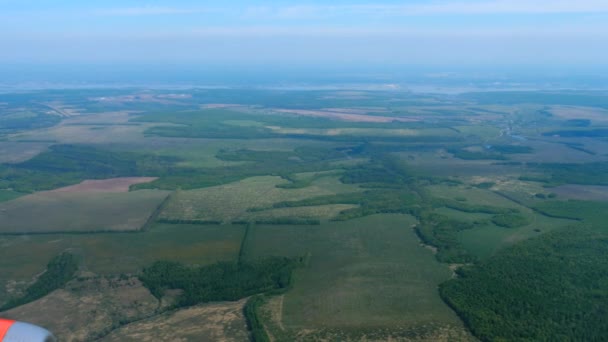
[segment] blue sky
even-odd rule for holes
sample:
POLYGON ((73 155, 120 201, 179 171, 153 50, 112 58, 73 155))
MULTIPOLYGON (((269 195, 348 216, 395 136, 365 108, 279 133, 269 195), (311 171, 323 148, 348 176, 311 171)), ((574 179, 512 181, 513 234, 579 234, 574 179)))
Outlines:
POLYGON ((476 65, 488 66, 547 65, 563 66, 592 65, 605 66, 608 62, 608 0, 500 0, 330 1, 289 2, 285 1, 148 1, 0 0, 0 63, 29 64, 78 63, 82 64, 117 63, 239 65, 476 65))

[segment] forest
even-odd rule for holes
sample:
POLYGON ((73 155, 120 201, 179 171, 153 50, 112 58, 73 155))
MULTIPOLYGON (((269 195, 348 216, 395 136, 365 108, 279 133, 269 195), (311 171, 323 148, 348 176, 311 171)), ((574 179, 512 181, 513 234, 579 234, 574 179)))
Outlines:
POLYGON ((602 340, 608 333, 608 328, 603 320, 608 301, 608 262, 604 256, 608 251, 608 235, 587 228, 571 227, 520 244, 503 251, 471 268, 458 269, 458 278, 440 285, 440 294, 454 308, 477 337, 484 341, 511 340, 585 340, 589 341, 602 340))
POLYGON ((297 267, 301 260, 278 257, 273 257, 251 262, 243 262, 237 263, 223 262, 201 267, 193 267, 174 262, 164 261, 159 261, 150 266, 143 269, 140 278, 142 282, 154 296, 161 299, 167 289, 177 289, 182 290, 174 306, 178 307, 191 306, 196 304, 214 301, 232 301, 257 294, 279 289, 284 289, 290 286, 292 270, 297 267))

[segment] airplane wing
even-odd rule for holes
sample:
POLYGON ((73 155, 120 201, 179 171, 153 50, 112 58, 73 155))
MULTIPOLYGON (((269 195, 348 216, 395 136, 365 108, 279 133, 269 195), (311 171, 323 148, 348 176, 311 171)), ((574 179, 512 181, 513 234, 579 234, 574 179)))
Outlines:
POLYGON ((12 320, 2 319, 0 317, 0 342, 55 342, 57 341, 53 334, 45 329, 32 324, 12 320))

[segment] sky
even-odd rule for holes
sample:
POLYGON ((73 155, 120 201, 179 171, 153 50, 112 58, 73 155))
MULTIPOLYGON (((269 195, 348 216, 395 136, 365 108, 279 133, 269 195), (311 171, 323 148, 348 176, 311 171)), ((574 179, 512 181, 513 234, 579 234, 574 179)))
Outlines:
POLYGON ((418 0, 406 1, 372 0, 298 1, 216 1, 48 0, 0 0, 0 64, 5 66, 42 65, 202 65, 222 67, 255 66, 287 67, 302 66, 460 66, 464 67, 551 66, 560 68, 606 66, 608 62, 608 0, 418 0))

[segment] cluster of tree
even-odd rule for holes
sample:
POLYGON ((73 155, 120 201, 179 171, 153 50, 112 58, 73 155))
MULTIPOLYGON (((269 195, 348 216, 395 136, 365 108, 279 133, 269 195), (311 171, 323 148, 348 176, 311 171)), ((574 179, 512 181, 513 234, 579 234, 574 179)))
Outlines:
POLYGON ((255 342, 269 342, 271 341, 268 335, 260 317, 259 316, 259 311, 262 305, 266 304, 266 297, 263 295, 255 295, 250 298, 247 302, 243 310, 244 315, 246 320, 248 329, 251 333, 251 339, 255 342))
POLYGON ((440 285, 440 292, 445 301, 456 311, 475 335, 483 341, 513 340, 544 341, 568 341, 572 340, 599 341, 608 336, 608 326, 605 322, 605 313, 608 303, 608 235, 591 229, 571 227, 560 231, 547 234, 502 251, 490 259, 470 268, 463 268, 458 271, 459 277, 440 285))
POLYGON ((534 209, 549 217, 563 218, 581 221, 601 227, 605 226, 606 222, 608 219, 608 202, 602 201, 585 201, 579 200, 557 201, 545 201, 534 205, 534 209))
POLYGON ((330 162, 347 156, 333 148, 299 149, 294 152, 255 151, 249 150, 225 151, 218 153, 218 158, 228 160, 249 161, 246 165, 221 168, 196 168, 179 166, 179 158, 142 153, 110 151, 84 145, 53 145, 50 150, 22 163, 0 165, 0 188, 9 188, 22 192, 28 192, 52 189, 77 183, 85 179, 98 179, 131 176, 156 176, 160 178, 154 182, 134 185, 133 189, 153 188, 170 189, 182 188, 186 189, 204 187, 228 183, 252 176, 274 174, 290 174, 302 172, 321 171, 336 169, 330 162))
POLYGON ((14 133, 22 131, 51 127, 57 124, 61 121, 60 117, 56 115, 50 115, 39 113, 32 117, 26 116, 0 116, 0 134, 14 133))
POLYGON ((179 224, 183 224, 204 225, 216 225, 221 224, 224 222, 217 220, 208 220, 186 219, 176 219, 162 218, 155 220, 160 223, 179 224))
POLYGON ((198 267, 190 267, 177 262, 159 261, 148 267, 143 269, 140 279, 155 297, 162 298, 166 289, 179 289, 183 290, 176 304, 177 307, 189 306, 210 301, 234 301, 245 297, 278 289, 284 289, 290 286, 292 272, 301 260, 281 257, 270 257, 259 261, 234 263, 230 262, 219 262, 213 265, 198 267))
POLYGON ((91 178, 104 178, 124 176, 141 176, 153 174, 163 174, 168 172, 173 164, 180 161, 178 158, 166 156, 162 157, 152 154, 129 152, 120 152, 103 150, 94 147, 79 145, 54 145, 46 152, 42 153, 31 159, 16 165, 19 168, 52 173, 68 173, 85 174, 91 178))
POLYGON ((516 145, 491 145, 490 149, 497 152, 504 154, 523 154, 530 153, 534 152, 532 148, 528 146, 516 145))
POLYGON ((593 156, 597 155, 597 153, 584 147, 584 145, 583 144, 573 143, 565 143, 564 145, 571 149, 585 153, 589 155, 593 155, 593 156))
POLYGON ((311 186, 314 179, 313 177, 309 178, 301 179, 295 178, 292 173, 291 175, 281 175, 282 178, 287 180, 290 182, 288 183, 280 184, 276 185, 277 188, 288 189, 298 189, 305 188, 311 186))
POLYGON ((465 160, 506 160, 507 158, 502 154, 496 151, 489 150, 477 151, 471 151, 464 148, 449 148, 448 152, 454 155, 454 157, 465 160))
POLYGON ((414 214, 419 208, 419 198, 416 193, 408 189, 398 188, 400 189, 378 190, 368 190, 363 192, 347 193, 333 195, 321 196, 295 201, 286 201, 275 203, 273 208, 315 206, 334 204, 352 204, 358 207, 341 211, 335 220, 346 220, 359 217, 381 213, 403 213, 414 214))
POLYGON ((528 166, 539 171, 549 176, 539 177, 527 177, 527 179, 532 178, 545 183, 549 185, 570 184, 599 185, 608 185, 608 162, 596 162, 592 163, 544 163, 540 164, 536 163, 529 163, 528 166))
POLYGON ((517 213, 519 210, 512 208, 507 208, 497 207, 486 205, 474 205, 470 204, 460 201, 442 198, 435 198, 431 200, 434 207, 445 207, 456 210, 469 213, 475 213, 498 214, 508 214, 517 213))
POLYGON ((89 146, 75 145, 54 145, 49 150, 38 155, 33 158, 18 164, 6 164, 0 165, 0 187, 10 188, 22 192, 28 192, 53 189, 59 187, 77 183, 85 179, 98 179, 128 176, 160 176, 172 173, 177 169, 173 166, 180 160, 173 157, 162 157, 151 154, 108 151, 89 146))
POLYGON ((49 260, 46 272, 39 276, 34 283, 27 288, 22 296, 14 299, 10 300, 0 308, 0 311, 4 311, 33 301, 43 297, 53 291, 62 287, 73 278, 78 268, 78 263, 75 257, 69 253, 63 253, 49 260))
POLYGON ((537 193, 533 196, 536 198, 541 199, 553 199, 557 197, 557 194, 553 193, 546 194, 542 193, 537 193))
POLYGON ((275 218, 268 218, 256 219, 251 222, 255 224, 276 225, 320 225, 320 219, 310 218, 288 217, 277 217, 275 218))
POLYGON ((524 226, 530 224, 529 220, 524 216, 520 214, 500 214, 492 216, 491 220, 495 225, 506 228, 515 228, 524 226))
POLYGON ((436 258, 441 262, 450 263, 469 263, 477 260, 463 248, 458 240, 457 234, 461 231, 471 229, 475 227, 475 223, 454 220, 442 215, 430 212, 426 212, 418 215, 419 223, 416 225, 415 230, 420 239, 426 244, 433 246, 437 248, 436 258))

